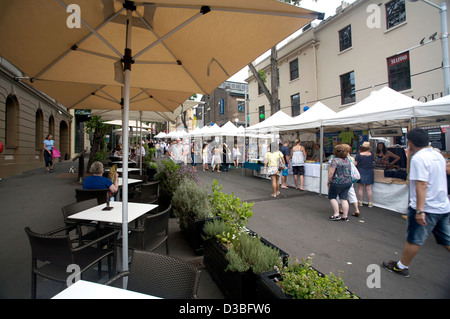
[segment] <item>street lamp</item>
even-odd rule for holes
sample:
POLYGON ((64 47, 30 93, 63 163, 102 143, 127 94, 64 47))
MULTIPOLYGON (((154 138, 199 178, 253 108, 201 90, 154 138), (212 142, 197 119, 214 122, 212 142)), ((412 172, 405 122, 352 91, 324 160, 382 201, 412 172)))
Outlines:
POLYGON ((449 55, 448 44, 447 21, 447 6, 445 2, 444 2, 439 6, 427 0, 409 0, 410 2, 414 2, 421 1, 426 3, 440 10, 441 26, 441 39, 442 51, 443 61, 444 83, 444 89, 445 95, 449 95, 450 87, 450 74, 449 55))

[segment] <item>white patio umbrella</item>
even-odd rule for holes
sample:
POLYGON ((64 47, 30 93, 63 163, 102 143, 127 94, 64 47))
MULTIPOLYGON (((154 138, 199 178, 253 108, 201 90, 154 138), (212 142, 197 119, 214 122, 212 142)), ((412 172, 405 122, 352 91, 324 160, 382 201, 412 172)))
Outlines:
MULTIPOLYGON (((75 108, 88 108, 80 102, 101 94, 108 96, 104 100, 104 109, 123 109, 122 122, 128 122, 130 109, 143 110, 172 111, 194 93, 208 94, 232 75, 266 51, 317 17, 317 13, 273 0, 155 0, 150 3, 141 1, 85 0, 16 0, 0 2, 0 55, 17 67, 30 78, 32 84, 64 105, 75 108), (134 98, 138 95, 144 99, 139 102, 134 98), (201 46, 195 45, 199 40, 206 44, 201 46)), ((128 270, 128 196, 128 174, 125 169, 123 176, 123 269, 128 270)), ((124 166, 128 166, 128 145, 124 144, 124 166)), ((128 143, 128 132, 124 131, 124 141, 128 143)))

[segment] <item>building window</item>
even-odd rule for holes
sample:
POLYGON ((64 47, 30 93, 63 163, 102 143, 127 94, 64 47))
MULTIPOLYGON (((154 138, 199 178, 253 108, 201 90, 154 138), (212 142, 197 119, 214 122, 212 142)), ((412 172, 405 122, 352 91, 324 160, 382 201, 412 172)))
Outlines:
POLYGON ((339 31, 339 39, 340 51, 343 51, 351 47, 352 47, 351 27, 351 25, 348 26, 339 31))
POLYGON ((55 136, 55 125, 54 118, 55 117, 51 116, 49 118, 49 123, 48 134, 53 135, 51 136, 55 136))
POLYGON ((264 121, 265 117, 265 108, 264 106, 260 106, 259 109, 258 114, 259 118, 259 122, 260 122, 264 121))
POLYGON ((387 59, 389 83, 389 87, 397 91, 401 91, 406 90, 411 88, 410 62, 409 61, 409 52, 394 56, 387 59))
POLYGON ((258 84, 258 95, 259 95, 263 94, 263 90, 259 83, 258 84))
POLYGON ((291 81, 297 79, 299 76, 299 70, 298 63, 298 59, 295 59, 289 63, 290 69, 290 79, 291 81))
POLYGON ((386 28, 389 29, 405 21, 406 21, 405 0, 394 0, 386 4, 386 28))
POLYGON ((35 118, 35 148, 38 149, 42 149, 43 145, 44 137, 43 114, 42 110, 38 109, 36 113, 35 118))
POLYGON ((8 147, 13 148, 18 146, 18 135, 17 118, 19 110, 19 105, 16 97, 11 95, 6 98, 6 109, 5 107, 6 112, 5 116, 6 120, 5 135, 5 146, 8 147))
POLYGON ((291 95, 291 110, 292 116, 296 116, 300 115, 300 95, 298 92, 297 94, 291 95))
POLYGON ((354 71, 347 73, 340 76, 341 92, 341 103, 342 105, 354 102, 356 101, 355 86, 355 80, 354 71))

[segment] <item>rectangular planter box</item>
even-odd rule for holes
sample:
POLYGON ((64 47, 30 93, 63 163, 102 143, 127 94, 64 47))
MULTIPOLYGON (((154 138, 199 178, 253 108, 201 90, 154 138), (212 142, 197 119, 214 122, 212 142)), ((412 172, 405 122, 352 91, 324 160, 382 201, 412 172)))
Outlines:
MULTIPOLYGON (((289 295, 283 293, 282 288, 278 286, 276 282, 282 280, 280 274, 275 270, 260 274, 257 277, 257 299, 294 299, 289 295)), ((313 268, 319 275, 319 276, 324 277, 325 275, 319 271, 313 268)), ((359 299, 357 295, 348 290, 347 291, 354 296, 359 299)))
POLYGON ((206 222, 211 221, 220 217, 216 217, 204 219, 195 219, 190 216, 185 219, 186 223, 180 222, 180 228, 184 236, 194 251, 198 255, 203 255, 204 247, 204 241, 202 235, 204 226, 206 222))
MULTIPOLYGON (((227 250, 225 246, 220 243, 217 239, 207 239, 204 244, 204 263, 211 276, 227 299, 255 299, 257 296, 257 276, 250 270, 246 272, 239 272, 225 271, 229 263, 226 257, 227 250)), ((268 246, 278 249, 283 259, 287 262, 288 254, 273 245, 265 239, 261 238, 261 241, 268 246)), ((251 230, 250 233, 255 234, 251 230)))
POLYGON ((276 281, 281 279, 281 277, 276 270, 268 272, 258 275, 257 286, 257 299, 292 299, 291 297, 283 293, 281 288, 277 285, 276 281))

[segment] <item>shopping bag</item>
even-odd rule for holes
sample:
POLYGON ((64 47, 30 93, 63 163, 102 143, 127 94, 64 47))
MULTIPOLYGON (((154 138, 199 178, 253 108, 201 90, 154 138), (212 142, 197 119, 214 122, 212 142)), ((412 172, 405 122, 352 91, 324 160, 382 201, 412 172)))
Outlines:
POLYGON ((354 162, 350 162, 351 164, 351 171, 352 183, 355 183, 359 181, 361 177, 360 178, 360 174, 358 170, 354 164, 352 163, 354 162))
POLYGON ((55 158, 59 158, 61 157, 60 152, 58 149, 54 148, 52 151, 52 157, 55 158))

